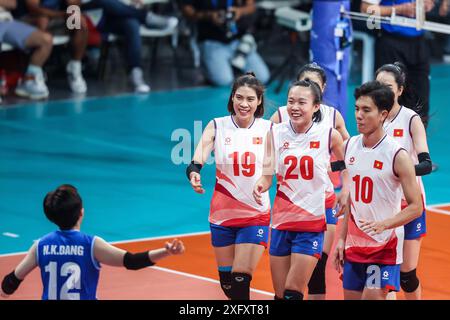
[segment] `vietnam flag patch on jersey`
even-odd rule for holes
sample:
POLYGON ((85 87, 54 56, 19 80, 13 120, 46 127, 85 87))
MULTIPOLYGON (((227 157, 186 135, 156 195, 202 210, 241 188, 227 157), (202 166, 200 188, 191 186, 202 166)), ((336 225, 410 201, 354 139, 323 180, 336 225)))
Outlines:
POLYGON ((377 169, 381 170, 383 167, 383 162, 376 160, 374 162, 374 166, 372 166, 376 169, 377 169))
POLYGON ((393 136, 396 137, 403 137, 403 129, 394 129, 394 131, 393 136))
POLYGON ((261 137, 253 137, 253 144, 257 144, 258 145, 263 143, 263 138, 261 137))
POLYGON ((320 141, 310 141, 310 149, 316 148, 317 150, 320 146, 320 141))

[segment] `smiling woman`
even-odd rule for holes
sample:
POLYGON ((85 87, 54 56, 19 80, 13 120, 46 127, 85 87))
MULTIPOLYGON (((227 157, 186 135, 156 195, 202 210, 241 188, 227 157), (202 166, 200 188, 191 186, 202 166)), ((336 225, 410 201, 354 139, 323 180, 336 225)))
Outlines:
POLYGON ((252 189, 258 177, 262 175, 265 139, 271 127, 271 122, 260 118, 264 115, 264 87, 253 73, 248 73, 235 80, 232 88, 227 107, 231 115, 214 119, 208 124, 196 149, 192 162, 187 169, 187 175, 195 192, 200 193, 205 192, 201 183, 200 170, 214 149, 216 164, 216 186, 211 202, 209 219, 211 232, 212 244, 214 248, 220 279, 221 287, 227 297, 233 300, 249 300, 250 284, 254 270, 260 259, 268 242, 268 228, 270 221, 270 204, 268 191, 264 195, 258 204, 251 196, 252 189))

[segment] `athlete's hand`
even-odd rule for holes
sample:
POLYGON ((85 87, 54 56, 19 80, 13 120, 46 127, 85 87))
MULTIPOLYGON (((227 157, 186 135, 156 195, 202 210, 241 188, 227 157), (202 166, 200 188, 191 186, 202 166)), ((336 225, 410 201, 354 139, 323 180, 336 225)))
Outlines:
POLYGON ((166 242, 165 247, 166 250, 169 254, 174 255, 183 254, 185 250, 185 249, 184 245, 182 241, 177 239, 174 239, 170 242, 166 242))
POLYGON ((254 188, 253 191, 253 196, 257 204, 261 205, 261 206, 263 205, 262 200, 262 195, 263 185, 261 183, 257 183, 254 188))
POLYGON ((371 236, 377 234, 379 234, 386 230, 387 228, 386 224, 382 221, 374 222, 376 221, 367 221, 360 219, 359 222, 361 223, 360 228, 363 231, 371 236))
POLYGON ((332 260, 334 264, 336 270, 341 274, 343 270, 344 261, 344 257, 345 241, 342 239, 338 239, 334 250, 332 256, 332 260))
POLYGON ((205 191, 202 186, 201 181, 201 176, 199 173, 195 172, 191 172, 190 175, 190 181, 191 185, 195 192, 202 194, 206 192, 205 191))

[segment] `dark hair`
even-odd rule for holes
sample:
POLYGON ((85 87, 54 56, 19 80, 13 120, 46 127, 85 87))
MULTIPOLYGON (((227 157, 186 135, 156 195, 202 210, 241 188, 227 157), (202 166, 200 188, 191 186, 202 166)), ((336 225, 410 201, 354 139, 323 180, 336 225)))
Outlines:
MULTIPOLYGON (((320 88, 318 84, 315 82, 311 80, 297 80, 299 81, 294 81, 290 86, 288 90, 288 94, 292 88, 298 86, 303 87, 310 88, 311 91, 314 97, 313 104, 319 104, 320 106, 322 99, 322 93, 320 88)), ((313 113, 313 119, 311 119, 315 122, 320 122, 322 118, 321 112, 320 109, 313 113)))
POLYGON ((392 64, 386 64, 377 69, 375 76, 376 77, 382 72, 387 72, 391 73, 394 77, 398 87, 403 87, 405 90, 406 86, 406 68, 403 64, 399 62, 396 62, 392 64))
POLYGON ((316 62, 312 62, 301 67, 298 72, 297 75, 297 80, 301 80, 300 79, 305 73, 310 72, 317 74, 321 79, 322 80, 322 84, 325 85, 327 80, 326 74, 323 68, 319 66, 316 62))
POLYGON ((402 63, 397 61, 392 64, 386 64, 382 66, 376 71, 375 76, 377 77, 379 73, 384 72, 388 72, 392 74, 399 88, 403 86, 403 92, 399 99, 399 104, 403 105, 419 113, 423 106, 418 96, 412 89, 408 84, 408 77, 405 65, 402 63))
POLYGON ((44 199, 43 205, 44 207, 44 213, 49 220, 57 225, 62 230, 69 230, 73 228, 78 221, 82 207, 82 200, 78 193, 77 189, 71 185, 65 184, 60 186, 55 190, 48 193, 44 199))
POLYGON ((357 100, 361 97, 364 96, 370 97, 378 109, 379 110, 385 110, 389 112, 392 108, 394 103, 394 94, 392 90, 387 86, 378 81, 373 81, 365 83, 355 90, 354 93, 355 100, 357 100))
POLYGON ((232 99, 237 89, 243 86, 249 87, 255 90, 258 100, 261 99, 261 103, 258 106, 254 114, 255 118, 261 118, 264 114, 264 94, 265 88, 263 84, 258 80, 253 72, 247 72, 247 73, 239 77, 234 81, 231 93, 229 99, 227 107, 229 112, 234 116, 235 112, 233 107, 233 103, 232 99))

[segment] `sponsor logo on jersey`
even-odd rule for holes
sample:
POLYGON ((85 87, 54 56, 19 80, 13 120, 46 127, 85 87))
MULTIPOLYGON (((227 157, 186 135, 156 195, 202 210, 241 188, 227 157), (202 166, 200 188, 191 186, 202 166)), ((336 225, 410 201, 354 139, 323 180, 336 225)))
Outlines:
POLYGON ((310 141, 310 149, 319 149, 320 145, 320 141, 310 141))
POLYGON ((264 231, 263 229, 258 229, 258 232, 257 237, 263 237, 264 231))
POLYGON ((313 243, 313 247, 311 248, 316 249, 317 249, 318 245, 318 241, 314 241, 313 243))
POLYGON ((289 147, 289 142, 284 142, 282 149, 283 148, 284 149, 288 149, 289 147))
POLYGON ((383 166, 383 162, 376 160, 375 159, 373 167, 376 169, 382 170, 383 166))
POLYGON ((355 161, 355 157, 351 156, 353 157, 350 157, 349 161, 349 165, 353 165, 355 161))
POLYGON ((394 133, 393 136, 396 137, 403 137, 403 129, 394 129, 394 133))
POLYGON ((225 140, 225 145, 230 145, 231 143, 231 138, 230 137, 226 137, 225 140))
POLYGON ((253 137, 253 144, 259 145, 263 143, 263 138, 261 137, 253 137))

